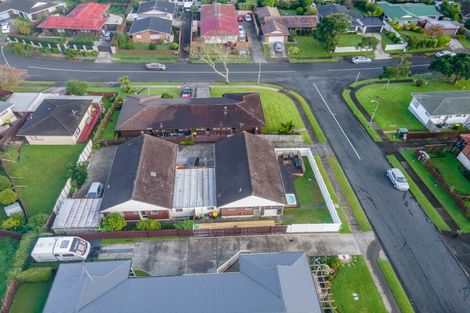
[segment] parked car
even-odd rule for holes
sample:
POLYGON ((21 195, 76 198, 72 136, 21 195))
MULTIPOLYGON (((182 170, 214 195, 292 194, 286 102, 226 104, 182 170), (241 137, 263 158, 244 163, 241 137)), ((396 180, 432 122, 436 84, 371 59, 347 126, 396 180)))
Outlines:
POLYGON ((1 23, 1 30, 3 34, 8 34, 10 31, 10 24, 6 21, 5 21, 1 23))
POLYGON ((108 31, 106 32, 105 32, 103 36, 104 40, 109 41, 111 41, 113 36, 113 32, 109 31, 108 31))
POLYGON ((103 184, 99 182, 93 182, 90 187, 86 195, 86 198, 99 198, 102 196, 104 188, 103 184))
POLYGON ((239 15, 238 17, 237 15, 237 21, 239 22, 243 22, 244 20, 243 16, 239 15))
POLYGON ((408 191, 409 189, 409 185, 406 178, 399 168, 392 168, 388 170, 387 171, 387 175, 390 180, 395 188, 401 191, 408 191))
POLYGON ((149 63, 145 65, 146 70, 153 71, 165 71, 166 69, 166 65, 158 63, 149 63))
POLYGON ((368 64, 372 62, 371 58, 364 56, 356 56, 351 59, 351 61, 352 63, 357 64, 361 64, 365 63, 368 64))
POLYGON ((246 14, 244 17, 245 21, 248 22, 252 22, 253 19, 252 18, 251 14, 246 14))
POLYGON ((435 56, 437 57, 441 57, 446 55, 455 56, 456 54, 456 53, 446 50, 442 51, 440 51, 436 52, 435 56))
POLYGON ((240 34, 242 34, 246 31, 244 31, 244 27, 241 25, 238 26, 240 34))
POLYGON ((181 92, 181 98, 191 98, 192 96, 192 88, 189 86, 184 86, 181 92))
POLYGON ((274 50, 276 53, 280 53, 283 52, 283 46, 282 42, 275 42, 273 48, 274 46, 274 50))

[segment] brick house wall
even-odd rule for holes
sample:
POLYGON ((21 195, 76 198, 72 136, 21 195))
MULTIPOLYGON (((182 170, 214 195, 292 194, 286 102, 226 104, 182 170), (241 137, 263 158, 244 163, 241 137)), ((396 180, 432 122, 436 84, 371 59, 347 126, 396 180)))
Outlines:
POLYGON ((173 35, 147 30, 142 32, 132 35, 132 40, 137 43, 164 43, 173 42, 173 35))

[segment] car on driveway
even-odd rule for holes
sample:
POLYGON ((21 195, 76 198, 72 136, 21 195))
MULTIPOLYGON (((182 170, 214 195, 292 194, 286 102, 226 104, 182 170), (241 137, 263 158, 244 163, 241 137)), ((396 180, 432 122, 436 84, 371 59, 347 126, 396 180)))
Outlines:
POLYGON ((393 185, 397 190, 404 191, 408 191, 409 189, 409 185, 406 178, 399 168, 392 168, 387 170, 387 177, 389 178, 393 185))
POLYGON ((192 88, 189 86, 184 86, 182 89, 181 94, 181 98, 191 98, 192 96, 192 88))
POLYGON ((243 22, 244 21, 244 17, 240 15, 238 16, 237 17, 237 21, 239 22, 243 22))
POLYGON ((164 64, 156 63, 149 63, 145 65, 146 70, 151 71, 164 71, 166 70, 166 66, 164 64))
POLYGON ((248 22, 252 22, 252 18, 251 14, 246 14, 244 17, 245 21, 248 22))
POLYGON ((440 51, 436 52, 435 56, 437 57, 441 57, 446 55, 455 56, 456 54, 457 53, 453 52, 447 50, 443 50, 445 51, 440 51))
POLYGON ((372 59, 368 57, 364 56, 356 56, 351 59, 351 61, 352 63, 357 64, 368 64, 372 62, 372 59))
POLYGON ((244 33, 245 31, 243 26, 241 25, 238 26, 238 27, 240 34, 244 33))
POLYGON ((10 25, 8 21, 3 21, 1 24, 1 30, 2 34, 8 34, 10 31, 10 25))
POLYGON ((273 46, 274 47, 274 51, 277 53, 282 53, 284 48, 283 49, 283 45, 282 42, 275 42, 273 46))
POLYGON ((102 183, 98 182, 93 182, 90 187, 86 195, 86 198, 100 198, 102 195, 104 190, 103 185, 102 183))

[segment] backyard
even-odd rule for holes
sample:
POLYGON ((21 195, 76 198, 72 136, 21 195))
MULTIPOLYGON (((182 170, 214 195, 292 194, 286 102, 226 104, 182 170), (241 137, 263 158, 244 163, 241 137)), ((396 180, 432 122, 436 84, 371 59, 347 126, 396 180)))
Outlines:
POLYGON ((376 100, 379 104, 374 120, 378 124, 380 128, 386 132, 393 133, 399 128, 406 128, 410 131, 428 131, 412 114, 408 109, 409 104, 412 98, 411 93, 459 90, 464 90, 470 88, 470 81, 462 81, 455 85, 451 84, 446 80, 436 79, 430 80, 427 86, 417 87, 415 83, 411 82, 399 83, 390 83, 388 87, 386 82, 382 83, 369 85, 361 88, 357 91, 356 96, 361 104, 370 115, 372 115, 377 106, 376 100))
POLYGON ((2 158, 9 174, 13 179, 14 185, 23 204, 31 216, 40 213, 50 214, 58 196, 66 181, 65 173, 68 162, 75 162, 84 148, 84 144, 77 144, 75 145, 58 146, 42 145, 26 145, 22 146, 20 151, 16 148, 10 148, 7 152, 2 154, 2 158))
POLYGON ((431 161, 433 166, 438 169, 440 173, 447 183, 453 189, 460 194, 470 195, 470 180, 466 177, 463 174, 458 168, 464 167, 461 164, 453 154, 449 152, 445 152, 440 154, 435 155, 431 155, 431 161))
POLYGON ((25 283, 21 284, 15 296, 14 301, 9 313, 41 313, 43 309, 46 302, 49 291, 52 285, 52 282, 48 282, 44 283, 25 283))
POLYGON ((339 312, 349 312, 376 313, 387 312, 377 289, 373 281, 363 257, 361 256, 353 256, 353 260, 351 264, 347 264, 342 266, 332 280, 332 287, 331 291, 339 312), (358 295, 355 300, 354 295, 358 295))
MULTIPOLYGON (((10 270, 12 263, 13 257, 17 248, 17 242, 12 239, 8 237, 2 237, 0 240, 0 299, 2 298, 6 290, 7 286, 7 275, 10 270)), ((1 305, 1 300, 0 303, 1 305)))

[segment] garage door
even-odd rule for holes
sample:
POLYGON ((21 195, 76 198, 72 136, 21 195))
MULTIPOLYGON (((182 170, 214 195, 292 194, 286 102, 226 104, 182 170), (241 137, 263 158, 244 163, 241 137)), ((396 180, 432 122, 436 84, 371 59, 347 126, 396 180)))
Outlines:
POLYGON ((284 42, 284 37, 282 36, 269 36, 268 38, 268 42, 272 43, 277 42, 284 42))
POLYGON ((366 33, 379 33, 381 29, 381 26, 370 26, 366 28, 366 33))

